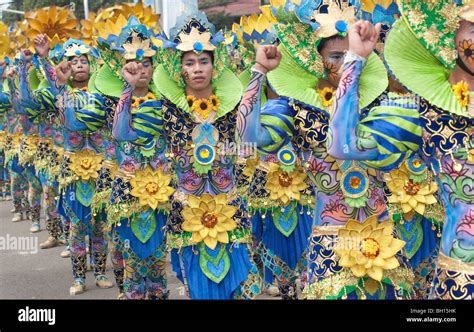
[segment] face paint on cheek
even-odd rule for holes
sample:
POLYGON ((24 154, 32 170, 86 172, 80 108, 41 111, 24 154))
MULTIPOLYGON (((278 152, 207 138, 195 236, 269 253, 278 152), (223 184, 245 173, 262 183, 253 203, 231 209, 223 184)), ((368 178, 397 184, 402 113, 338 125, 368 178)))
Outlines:
POLYGON ((189 81, 189 73, 187 72, 182 72, 182 76, 184 81, 187 82, 189 81))
POLYGON ((326 76, 332 80, 336 81, 338 78, 338 72, 337 67, 333 64, 327 61, 324 61, 324 64, 326 76))
POLYGON ((466 59, 467 63, 471 64, 474 63, 474 44, 473 42, 470 38, 469 40, 465 40, 461 41, 458 45, 458 51, 461 57, 466 59))

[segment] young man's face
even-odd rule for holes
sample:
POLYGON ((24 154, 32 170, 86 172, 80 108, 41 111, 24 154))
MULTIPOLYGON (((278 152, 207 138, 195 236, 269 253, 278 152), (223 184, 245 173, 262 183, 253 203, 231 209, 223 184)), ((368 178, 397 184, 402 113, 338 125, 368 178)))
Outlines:
POLYGON ((213 65, 211 57, 208 53, 204 52, 199 55, 191 51, 185 53, 182 58, 182 74, 185 84, 189 87, 196 91, 200 91, 208 88, 211 84, 213 69, 213 65))
POLYGON ((339 83, 341 76, 339 70, 343 64, 345 54, 349 47, 349 43, 347 37, 345 38, 337 38, 328 40, 320 51, 320 53, 323 58, 326 75, 328 80, 333 86, 337 87, 339 83))
POLYGON ((78 57, 74 57, 70 60, 71 62, 72 74, 73 80, 79 82, 83 82, 88 80, 90 76, 90 67, 89 62, 86 56, 87 55, 82 55, 78 57))

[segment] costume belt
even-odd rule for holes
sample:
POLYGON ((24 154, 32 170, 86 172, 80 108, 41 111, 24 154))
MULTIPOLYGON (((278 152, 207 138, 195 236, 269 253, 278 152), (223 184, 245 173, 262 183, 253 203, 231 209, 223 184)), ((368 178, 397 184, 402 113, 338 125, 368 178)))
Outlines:
POLYGON ((438 268, 441 269, 451 271, 459 272, 471 275, 474 275, 474 263, 468 263, 460 261, 460 260, 449 257, 440 252, 438 256, 437 265, 438 268))

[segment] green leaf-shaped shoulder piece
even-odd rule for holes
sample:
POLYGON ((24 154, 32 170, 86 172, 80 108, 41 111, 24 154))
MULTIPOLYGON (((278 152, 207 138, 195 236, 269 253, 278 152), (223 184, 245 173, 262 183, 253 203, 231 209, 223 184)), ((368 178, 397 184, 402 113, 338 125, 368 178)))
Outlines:
POLYGON ((450 71, 434 56, 429 52, 410 30, 406 23, 403 19, 399 19, 394 25, 386 41, 384 52, 385 59, 391 72, 400 82, 413 92, 425 99, 432 104, 454 114, 466 116, 467 112, 466 108, 460 105, 452 89, 449 79, 450 71))
MULTIPOLYGON (((220 117, 234 110, 240 101, 242 96, 243 90, 241 82, 237 76, 233 72, 228 69, 224 69, 220 76, 220 78, 213 83, 214 94, 218 97, 220 104, 216 117, 220 117)), ((162 64, 155 69, 153 80, 160 94, 164 96, 182 110, 190 112, 190 109, 186 99, 185 90, 179 86, 177 82, 171 79, 162 64)))
MULTIPOLYGON (((324 109, 321 98, 317 88, 319 79, 298 65, 284 46, 280 44, 279 48, 282 54, 282 59, 278 68, 272 71, 268 75, 268 79, 273 89, 281 96, 295 99, 309 105, 317 108, 324 109)), ((360 98, 359 103, 360 108, 366 107, 384 92, 388 85, 388 75, 383 63, 374 52, 369 57, 364 67, 360 78, 359 91, 360 98)))
POLYGON ((121 95, 123 90, 124 84, 113 72, 108 64, 104 64, 97 72, 95 79, 95 88, 101 93, 108 96, 117 98, 121 95))

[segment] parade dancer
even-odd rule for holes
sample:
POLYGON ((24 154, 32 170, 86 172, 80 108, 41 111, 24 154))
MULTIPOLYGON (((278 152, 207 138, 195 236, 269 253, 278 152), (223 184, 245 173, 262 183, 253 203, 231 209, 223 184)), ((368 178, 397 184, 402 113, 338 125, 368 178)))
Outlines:
MULTIPOLYGON (((57 211, 55 198, 58 194, 57 189, 57 183, 52 182, 48 173, 48 166, 54 157, 54 152, 52 148, 54 140, 53 136, 53 131, 50 123, 53 116, 52 111, 48 112, 35 112, 35 107, 30 107, 23 101, 21 106, 27 113, 29 121, 33 124, 38 126, 39 130, 39 141, 33 158, 33 162, 37 176, 42 186, 43 200, 43 204, 46 217, 46 228, 49 234, 48 240, 40 244, 40 249, 45 249, 52 248, 59 245, 64 244, 62 237, 63 233, 61 219, 57 211)), ((30 100, 31 89, 28 77, 31 75, 36 75, 36 71, 28 72, 26 64, 26 59, 23 55, 20 60, 19 71, 19 81, 20 99, 30 100)), ((42 57, 46 56, 49 49, 49 42, 43 34, 35 38, 35 46, 38 56, 42 57), (45 44, 44 39, 48 46, 44 47, 45 44)))
MULTIPOLYGON (((471 0, 463 2, 443 0, 436 2, 412 1, 400 1, 400 10, 403 16, 398 20, 387 38, 384 52, 385 60, 394 76, 411 91, 420 97, 419 114, 423 130, 423 143, 419 145, 423 164, 433 170, 437 184, 441 191, 446 217, 441 236, 441 245, 430 297, 437 299, 473 299, 474 293, 473 276, 474 272, 473 261, 474 236, 472 231, 474 197, 472 193, 473 165, 473 114, 474 69, 471 49, 474 27, 474 5, 471 0)), ((406 194, 418 200, 414 192, 406 194)), ((351 131, 356 122, 346 128, 351 131)))
MULTIPOLYGON (((382 176, 373 167, 388 169, 397 165, 397 159, 382 158, 373 163, 336 160, 329 155, 326 147, 328 123, 335 90, 339 82, 338 70, 342 64, 347 45, 346 33, 349 24, 355 21, 355 9, 344 2, 339 5, 333 2, 328 5, 317 1, 304 1, 279 19, 282 24, 275 25, 280 41, 281 61, 272 61, 267 65, 267 59, 275 60, 275 52, 262 49, 256 63, 244 100, 248 106, 241 108, 239 120, 239 132, 244 140, 257 141, 260 147, 272 144, 272 133, 278 129, 282 135, 289 125, 293 132, 291 142, 294 147, 298 165, 303 166, 316 188, 315 216, 308 251, 308 284, 304 292, 307 299, 383 298, 406 298, 411 296, 413 276, 402 250, 405 243, 393 236, 394 223, 387 221, 388 215, 384 198, 382 176), (347 240, 342 235, 365 228, 364 236, 384 233, 383 242, 386 255, 376 268, 371 264, 355 273, 344 267, 345 253, 337 252, 333 244, 339 240, 342 244, 347 240), (261 114, 279 119, 272 126, 260 124, 260 107, 257 101, 267 71, 269 83, 282 98, 264 105, 261 114)), ((362 108, 376 102, 387 86, 387 74, 377 55, 371 55, 364 76, 366 84, 360 92, 362 108)), ((362 260, 369 256, 373 248, 367 242, 367 250, 361 253, 362 260)), ((400 144, 398 148, 403 149, 406 145, 400 144)), ((405 149, 399 153, 404 156, 405 149)))
POLYGON ((105 224, 102 215, 93 216, 91 209, 95 186, 103 160, 103 140, 100 132, 91 132, 86 125, 76 119, 76 110, 84 108, 101 108, 105 111, 110 106, 101 95, 87 92, 90 75, 92 59, 96 59, 98 55, 95 50, 78 40, 70 39, 61 48, 57 48, 50 52, 50 56, 64 62, 59 63, 55 70, 45 58, 39 59, 50 87, 34 92, 33 97, 34 101, 30 101, 31 105, 35 105, 41 110, 50 110, 52 97, 55 98, 56 111, 63 125, 64 149, 58 180, 60 185, 59 210, 71 222, 70 237, 69 241, 73 271, 74 283, 70 290, 71 296, 85 292, 86 252, 86 235, 91 238, 91 256, 93 256, 96 285, 100 288, 109 288, 114 286, 105 274, 107 253, 107 242, 104 231, 105 224), (67 85, 70 78, 72 86, 67 85))
MULTIPOLYGON (((14 79, 18 73, 15 68, 15 74, 10 76, 8 80, 12 107, 13 111, 18 118, 18 122, 21 130, 22 136, 18 149, 18 155, 13 158, 11 162, 12 169, 19 175, 17 178, 24 177, 28 186, 28 210, 32 224, 30 232, 35 233, 41 231, 40 222, 41 204, 42 190, 41 183, 36 174, 33 162, 39 140, 38 131, 38 127, 30 122, 27 112, 21 105, 20 87, 17 88, 14 79)), ((30 51, 26 50, 17 55, 15 59, 15 67, 19 68, 30 63, 32 54, 30 51)))
POLYGON ((167 226, 168 244, 179 259, 174 262, 174 268, 187 288, 192 299, 212 299, 255 298, 261 291, 261 279, 250 255, 251 231, 246 208, 236 188, 235 168, 236 152, 225 148, 235 146, 236 112, 241 95, 239 79, 226 66, 228 57, 222 33, 215 34, 214 29, 203 13, 195 11, 185 13, 178 18, 176 26, 170 32, 170 39, 164 38, 163 63, 155 70, 154 82, 162 96, 163 106, 163 128, 168 158, 177 176, 177 190, 173 196, 171 211, 167 226))

